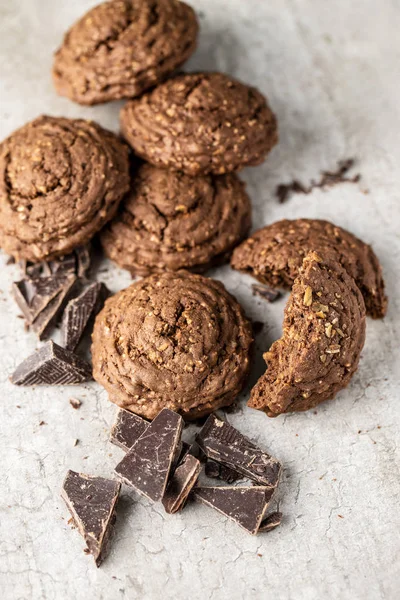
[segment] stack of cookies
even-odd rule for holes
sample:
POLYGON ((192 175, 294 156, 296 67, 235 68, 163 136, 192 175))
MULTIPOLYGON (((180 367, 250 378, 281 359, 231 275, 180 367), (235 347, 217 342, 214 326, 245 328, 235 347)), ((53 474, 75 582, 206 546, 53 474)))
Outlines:
POLYGON ((85 106, 127 98, 120 114, 121 139, 92 122, 42 116, 16 131, 0 145, 0 245, 17 260, 35 262, 55 260, 88 243, 98 233, 105 254, 123 268, 144 278, 109 299, 95 321, 92 350, 94 378, 108 390, 111 401, 150 420, 166 406, 190 420, 232 403, 242 389, 249 371, 252 337, 251 326, 238 302, 219 283, 199 274, 232 258, 232 268, 252 274, 264 284, 292 289, 285 313, 283 337, 264 355, 269 368, 253 390, 249 405, 272 416, 289 411, 310 409, 346 386, 357 367, 365 336, 365 316, 383 317, 387 308, 380 265, 372 249, 350 233, 322 220, 282 221, 266 227, 245 241, 251 226, 251 202, 236 172, 247 166, 261 164, 278 140, 277 121, 261 92, 222 73, 176 73, 196 48, 198 25, 194 10, 179 0, 113 0, 93 8, 70 28, 54 58, 53 77, 56 91, 85 106))

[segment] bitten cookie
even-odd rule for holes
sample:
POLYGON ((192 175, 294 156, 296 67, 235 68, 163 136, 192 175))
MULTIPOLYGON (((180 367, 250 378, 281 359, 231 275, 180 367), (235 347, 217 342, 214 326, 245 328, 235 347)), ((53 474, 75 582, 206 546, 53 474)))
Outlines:
POLYGON ((57 92, 81 104, 90 105, 123 98, 131 98, 139 95, 164 79, 185 61, 195 49, 198 30, 198 26, 195 14, 191 7, 176 0, 117 0, 103 3, 93 8, 72 26, 65 36, 62 45, 56 53, 53 68, 53 79, 57 92))
POLYGON ((18 260, 23 259, 35 262, 51 259, 71 252, 75 247, 85 245, 115 213, 120 201, 129 188, 129 172, 128 149, 114 134, 89 121, 41 116, 18 130, 0 144, 0 247, 18 260))
POLYGON ((312 250, 338 261, 355 280, 364 297, 367 313, 374 318, 381 318, 386 314, 387 304, 381 266, 371 247, 349 232, 327 221, 312 219, 298 219, 296 220, 282 220, 260 229, 234 250, 231 262, 233 268, 252 275, 263 283, 276 287, 290 289, 306 254, 312 250))
POLYGON ((195 73, 179 75, 165 82, 139 99, 128 102, 122 109, 120 119, 123 135, 138 155, 155 165, 181 170, 190 175, 209 173, 221 174, 238 170, 247 165, 256 165, 262 162, 278 139, 276 120, 263 95, 256 89, 245 85, 221 73, 195 73))
POLYGON ((209 267, 227 260, 232 250, 246 235, 251 225, 251 205, 242 182, 233 174, 192 178, 182 173, 158 168, 149 164, 142 164, 137 170, 132 180, 131 191, 120 205, 117 215, 102 232, 101 241, 106 254, 120 266, 136 274, 143 275, 166 270, 178 270, 184 268, 197 271, 204 271, 209 267))
POLYGON ((252 340, 251 327, 238 303, 225 289, 221 283, 201 276, 181 271, 150 276, 135 283, 106 301, 105 307, 97 317, 92 338, 92 350, 94 378, 106 388, 113 402, 148 419, 154 418, 162 408, 169 408, 190 419, 205 415, 222 406, 229 405, 242 389, 249 370, 249 353, 252 340))
POLYGON ((249 406, 266 412, 268 416, 275 416, 284 412, 303 411, 314 407, 323 401, 333 398, 337 392, 346 387, 357 368, 361 352, 365 339, 365 304, 360 291, 354 280, 337 261, 322 258, 314 252, 310 252, 305 258, 293 286, 291 295, 285 309, 282 338, 273 343, 269 351, 263 355, 268 369, 252 390, 249 402, 249 406))

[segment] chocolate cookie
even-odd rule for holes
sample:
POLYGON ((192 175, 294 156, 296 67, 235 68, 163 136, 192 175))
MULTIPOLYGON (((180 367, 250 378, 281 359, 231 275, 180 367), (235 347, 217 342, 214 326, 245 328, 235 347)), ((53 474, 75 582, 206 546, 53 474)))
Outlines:
POLYGON ((323 258, 315 252, 310 252, 305 258, 293 286, 291 295, 285 309, 282 338, 276 341, 264 356, 268 368, 251 392, 249 406, 262 410, 269 416, 275 416, 284 412, 303 411, 314 407, 323 401, 333 398, 337 392, 346 387, 357 368, 361 352, 365 339, 365 305, 361 293, 354 280, 337 261, 323 258))
POLYGON ((114 214, 120 201, 129 188, 128 148, 115 135, 90 121, 41 116, 18 130, 0 144, 0 247, 18 260, 23 259, 36 262, 67 254, 78 246, 86 244, 114 214))
POLYGON ((247 165, 256 165, 262 162, 267 154, 277 142, 277 122, 263 95, 256 89, 245 85, 221 73, 197 73, 179 75, 167 81, 139 99, 130 101, 123 107, 120 118, 123 135, 138 155, 155 165, 181 170, 190 175, 209 173, 222 174, 238 170, 247 165))
POLYGON ((228 293, 220 282, 183 271, 150 276, 137 282, 109 299, 97 317, 92 338, 92 349, 94 377, 109 393, 111 402, 151 420, 164 408, 169 408, 190 419, 205 415, 222 406, 231 404, 242 388, 249 370, 249 355, 252 338, 250 325, 237 301, 228 293))
POLYGON ((257 231, 248 239, 235 249, 231 262, 233 268, 250 274, 263 283, 276 287, 290 289, 306 254, 312 250, 338 261, 355 280, 364 297, 367 313, 374 318, 381 318, 386 314, 387 304, 381 266, 371 247, 349 232, 327 221, 314 219, 298 219, 278 221, 257 231))
POLYGON ((123 98, 131 98, 139 95, 164 79, 186 60, 195 49, 198 30, 198 26, 195 14, 191 7, 176 0, 117 0, 103 3, 93 8, 72 26, 65 36, 62 45, 55 55, 53 70, 53 79, 57 92, 81 104, 90 105, 123 98))
POLYGON ((194 179, 182 173, 163 169, 144 163, 137 170, 132 180, 131 191, 120 205, 117 215, 102 232, 101 241, 106 254, 120 266, 140 275, 144 275, 165 270, 178 270, 182 268, 201 271, 228 258, 231 251, 245 236, 251 226, 251 205, 242 183, 234 174, 218 176, 208 175, 194 179))

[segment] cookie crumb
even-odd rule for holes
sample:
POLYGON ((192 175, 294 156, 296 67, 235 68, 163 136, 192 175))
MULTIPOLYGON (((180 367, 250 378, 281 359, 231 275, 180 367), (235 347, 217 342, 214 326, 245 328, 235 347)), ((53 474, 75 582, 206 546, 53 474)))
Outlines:
POLYGON ((82 404, 82 403, 79 399, 71 398, 70 398, 69 402, 72 407, 77 410, 78 409, 79 409, 82 404))

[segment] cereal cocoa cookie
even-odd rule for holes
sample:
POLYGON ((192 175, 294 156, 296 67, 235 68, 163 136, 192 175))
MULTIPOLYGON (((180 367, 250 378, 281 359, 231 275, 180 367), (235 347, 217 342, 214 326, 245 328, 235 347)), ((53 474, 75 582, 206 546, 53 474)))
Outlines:
POLYGON ((102 232, 101 241, 106 254, 120 266, 136 274, 144 275, 165 270, 178 270, 184 268, 201 271, 228 258, 232 248, 243 239, 251 226, 251 205, 242 183, 234 174, 202 176, 194 179, 180 172, 161 169, 149 164, 142 164, 133 176, 131 191, 120 205, 117 215, 102 232))
POLYGON ((278 139, 276 120, 263 95, 256 89, 245 85, 221 73, 195 73, 179 75, 167 81, 139 99, 130 101, 123 107, 120 118, 123 135, 138 155, 155 165, 181 170, 190 175, 209 173, 221 174, 238 170, 247 165, 256 165, 262 162, 278 139))
POLYGON ((18 260, 23 259, 35 262, 51 259, 68 253, 78 246, 84 246, 114 214, 120 201, 129 188, 129 173, 128 148, 115 135, 90 121, 41 116, 18 130, 0 144, 0 247, 18 260))
POLYGON ((346 387, 357 368, 361 352, 365 339, 365 304, 361 293, 354 280, 338 262, 330 259, 324 259, 314 252, 310 252, 305 258, 293 286, 291 295, 285 309, 282 338, 276 341, 264 355, 268 368, 251 392, 249 406, 262 410, 269 416, 275 416, 284 412, 303 411, 314 407, 321 402, 333 398, 337 392, 346 387))
POLYGON ((191 7, 176 0, 117 0, 103 3, 93 8, 74 24, 66 34, 61 47, 56 53, 53 68, 53 80, 58 93, 82 104, 89 105, 124 98, 132 98, 158 83, 171 73, 187 59, 195 49, 198 30, 198 26, 195 14, 191 7))
POLYGON ((387 298, 385 294, 381 266, 371 247, 349 232, 327 221, 314 219, 299 219, 295 220, 282 220, 260 229, 234 250, 231 262, 233 268, 252 275, 265 284, 290 289, 307 252, 314 250, 339 262, 355 280, 363 294, 368 314, 374 318, 380 318, 385 315, 387 307, 387 298))
POLYGON ((251 327, 238 303, 225 289, 221 283, 201 276, 181 271, 154 275, 139 281, 107 300, 104 308, 97 317, 92 338, 92 347, 94 378, 106 388, 113 402, 148 419, 154 418, 163 407, 171 408, 189 419, 205 415, 222 406, 229 405, 242 389, 249 370, 249 353, 252 340, 251 327))

